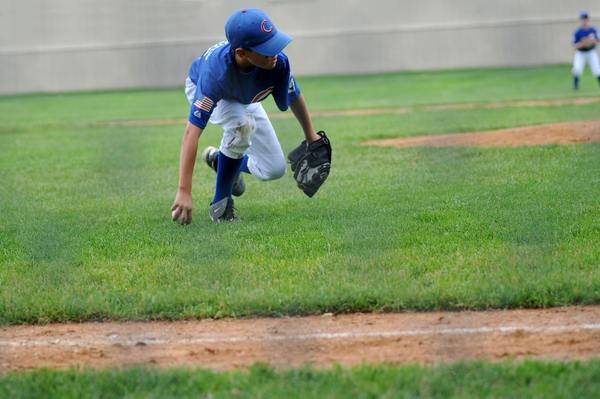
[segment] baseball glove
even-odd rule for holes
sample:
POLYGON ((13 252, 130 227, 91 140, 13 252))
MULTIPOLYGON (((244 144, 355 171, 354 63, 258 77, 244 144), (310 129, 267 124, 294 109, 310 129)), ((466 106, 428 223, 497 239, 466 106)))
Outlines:
POLYGON ((582 48, 590 48, 596 44, 596 40, 594 36, 589 36, 581 40, 582 46, 582 48))
POLYGON ((332 150, 330 142, 324 131, 316 133, 322 138, 309 144, 305 140, 297 147, 290 152, 288 156, 293 174, 298 186, 308 197, 312 197, 318 190, 328 177, 331 166, 332 150))

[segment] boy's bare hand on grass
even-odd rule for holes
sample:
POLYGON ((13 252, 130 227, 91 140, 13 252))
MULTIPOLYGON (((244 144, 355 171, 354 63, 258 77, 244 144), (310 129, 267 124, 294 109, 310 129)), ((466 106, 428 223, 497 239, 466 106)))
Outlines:
POLYGON ((175 200, 172 206, 172 220, 177 222, 181 224, 187 224, 191 223, 192 217, 192 212, 193 204, 191 194, 181 190, 178 190, 175 200))

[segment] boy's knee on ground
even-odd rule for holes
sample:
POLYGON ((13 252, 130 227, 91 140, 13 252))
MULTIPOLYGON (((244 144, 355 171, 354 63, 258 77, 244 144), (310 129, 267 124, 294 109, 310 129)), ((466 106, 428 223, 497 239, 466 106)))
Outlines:
POLYGON ((272 162, 267 165, 257 165, 251 169, 252 174, 260 180, 264 181, 273 180, 280 178, 285 175, 286 169, 286 164, 284 159, 279 159, 276 161, 272 162))
POLYGON ((274 164, 267 175, 267 179, 264 180, 273 180, 278 179, 285 175, 286 167, 285 161, 280 163, 278 163, 274 164))

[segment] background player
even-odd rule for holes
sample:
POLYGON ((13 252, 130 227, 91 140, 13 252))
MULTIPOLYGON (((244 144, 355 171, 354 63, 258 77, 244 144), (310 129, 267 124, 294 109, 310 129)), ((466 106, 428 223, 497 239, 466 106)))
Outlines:
POLYGON ((600 84, 600 63, 595 48, 599 40, 597 31, 594 27, 590 26, 589 16, 587 12, 582 12, 580 15, 581 26, 575 31, 573 42, 576 50, 575 53, 572 72, 573 74, 573 89, 578 91, 580 78, 583 72, 586 63, 589 63, 592 72, 600 84))
POLYGON ((224 131, 219 150, 209 148, 202 153, 205 161, 217 171, 215 195, 209 207, 209 215, 214 222, 237 220, 233 205, 232 192, 235 183, 237 195, 242 195, 244 187, 240 172, 249 173, 264 181, 279 178, 285 173, 286 163, 282 149, 271 123, 260 102, 272 94, 278 107, 282 111, 290 107, 302 128, 307 142, 311 143, 321 138, 315 132, 304 99, 291 72, 288 57, 281 51, 293 40, 289 36, 278 30, 267 15, 259 9, 243 9, 232 14, 225 25, 227 41, 216 44, 207 50, 191 64, 185 90, 191 108, 181 147, 179 186, 172 208, 172 219, 182 224, 190 224, 192 217, 192 179, 199 138, 208 121, 221 125, 224 131))

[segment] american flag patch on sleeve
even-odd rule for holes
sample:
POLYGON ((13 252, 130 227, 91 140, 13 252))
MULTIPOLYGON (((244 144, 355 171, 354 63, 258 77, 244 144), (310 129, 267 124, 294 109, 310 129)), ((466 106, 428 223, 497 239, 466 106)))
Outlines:
POLYGON ((197 108, 202 110, 206 112, 211 112, 212 109, 214 105, 214 102, 210 98, 206 96, 202 98, 202 100, 199 99, 194 102, 194 106, 197 108))

